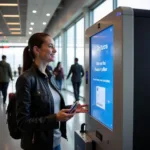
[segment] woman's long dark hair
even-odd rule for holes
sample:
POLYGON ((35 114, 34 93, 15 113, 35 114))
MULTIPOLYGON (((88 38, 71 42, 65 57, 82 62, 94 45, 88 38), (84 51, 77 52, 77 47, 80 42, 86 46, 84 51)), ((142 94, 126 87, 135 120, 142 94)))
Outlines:
POLYGON ((28 46, 26 47, 25 48, 23 54, 23 72, 29 69, 31 66, 35 57, 33 50, 33 47, 36 46, 40 48, 41 48, 42 44, 43 44, 46 37, 49 36, 51 36, 45 33, 36 33, 34 34, 30 37, 30 38, 28 42, 28 46))
POLYGON ((58 62, 56 68, 57 69, 58 69, 60 64, 62 63, 60 62, 58 62))

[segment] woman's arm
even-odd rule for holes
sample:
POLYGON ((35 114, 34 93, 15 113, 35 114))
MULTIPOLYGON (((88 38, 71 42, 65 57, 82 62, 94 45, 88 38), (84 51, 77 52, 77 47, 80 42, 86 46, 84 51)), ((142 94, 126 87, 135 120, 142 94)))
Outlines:
POLYGON ((28 77, 20 76, 18 80, 17 79, 16 88, 16 92, 17 110, 17 123, 19 128, 23 131, 34 131, 32 130, 43 131, 57 128, 59 127, 59 123, 57 120, 56 114, 49 115, 44 117, 31 117, 31 95, 30 93, 31 89, 31 85, 32 83, 30 77, 28 77))

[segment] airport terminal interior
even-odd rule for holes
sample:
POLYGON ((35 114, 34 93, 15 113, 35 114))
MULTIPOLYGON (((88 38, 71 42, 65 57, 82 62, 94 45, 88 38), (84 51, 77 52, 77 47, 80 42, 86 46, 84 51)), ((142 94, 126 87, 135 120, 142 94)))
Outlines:
MULTIPOLYGON (((61 140, 61 150, 146 150, 141 148, 141 145, 136 145, 139 139, 133 138, 130 137, 139 136, 137 131, 135 136, 129 132, 130 138, 130 142, 126 144, 128 142, 125 128, 130 129, 133 133, 134 123, 127 125, 126 121, 128 122, 135 120, 132 118, 126 120, 127 115, 132 117, 135 115, 124 114, 127 110, 132 112, 132 107, 126 108, 126 103, 124 100, 127 96, 122 96, 123 101, 119 103, 112 99, 114 95, 118 100, 120 95, 116 97, 116 89, 113 94, 113 87, 119 86, 118 92, 134 96, 133 91, 125 90, 126 86, 122 82, 128 79, 120 80, 120 76, 125 73, 119 72, 117 77, 116 72, 120 66, 116 67, 119 60, 115 58, 119 55, 125 55, 120 53, 117 56, 117 50, 113 50, 115 57, 105 57, 109 54, 109 46, 113 47, 113 42, 118 38, 115 34, 119 35, 119 32, 123 34, 122 39, 127 38, 128 29, 131 34, 133 30, 129 28, 133 25, 136 33, 137 26, 136 28, 130 19, 125 17, 128 16, 133 12, 138 16, 142 16, 144 11, 139 15, 141 11, 136 11, 141 9, 146 11, 146 16, 150 17, 148 10, 150 10, 150 0, 0 0, 0 60, 3 54, 7 57, 6 61, 10 64, 13 76, 13 81, 10 80, 8 87, 6 105, 3 104, 3 97, 0 90, 0 150, 21 150, 20 143, 20 139, 16 140, 11 137, 8 130, 7 121, 7 116, 6 112, 9 101, 8 94, 16 92, 16 82, 19 76, 18 69, 19 66, 23 67, 23 52, 25 47, 28 46, 28 41, 31 35, 38 32, 48 33, 54 40, 56 52, 55 57, 55 61, 48 64, 54 69, 59 61, 61 62, 64 73, 64 78, 62 82, 62 87, 61 92, 67 105, 72 105, 75 101, 71 77, 68 80, 67 78, 71 65, 74 64, 74 59, 78 57, 78 63, 83 66, 84 74, 80 88, 79 104, 89 104, 90 112, 77 114, 70 120, 67 123, 67 131, 68 141, 63 138, 61 140), (98 97, 107 98, 105 94, 107 86, 103 84, 101 86, 96 84, 91 78, 98 78, 95 73, 101 71, 98 69, 102 69, 102 72, 107 72, 107 68, 114 68, 109 70, 107 76, 110 80, 101 80, 104 84, 111 82, 108 88, 109 95, 109 99, 106 103, 102 102, 100 105, 98 102, 95 103, 91 100, 98 97), (91 143, 82 137, 82 142, 87 146, 84 147, 80 146, 81 143, 78 144, 79 136, 75 131, 80 131, 82 123, 89 124, 89 130, 93 131, 87 135, 95 142, 97 146, 88 146, 91 143), (121 32, 119 21, 116 24, 115 19, 110 19, 113 15, 113 11, 117 17, 125 15, 123 19, 127 19, 127 21, 125 25, 129 27, 126 31, 123 26, 121 32), (97 44, 95 39, 100 36, 101 42, 109 33, 110 37, 107 39, 110 43, 108 45, 102 42, 103 46, 95 47, 95 53, 87 52, 97 44), (97 51, 103 51, 107 49, 107 55, 102 54, 103 56, 101 60, 94 60, 97 51), (116 117, 117 112, 116 107, 119 111, 123 108, 122 114, 116 117), (104 110, 108 110, 108 114, 97 109, 94 105, 104 110), (118 147, 111 143, 118 140, 120 143, 118 147), (113 73, 115 74, 114 79, 118 79, 122 84, 113 81, 113 73), (102 27, 103 30, 108 22, 107 30, 100 32, 102 27), (118 121, 122 122, 120 126, 115 124, 118 121), (92 74, 92 67, 96 71, 92 74), (97 92, 94 96, 94 87, 97 92), (127 9, 121 9, 121 7, 125 7, 127 9), (120 127, 124 125, 124 130, 120 127), (86 40, 90 37, 90 41, 86 40), (122 115, 122 119, 118 118, 122 115), (96 130, 92 130, 94 126, 96 130), (90 42, 93 43, 89 46, 90 42), (116 28, 118 31, 116 34, 116 28), (107 62, 107 58, 110 60, 107 62), (87 117, 89 115, 92 117, 87 117), (121 137, 124 139, 119 139, 121 137)), ((124 41, 121 48, 125 49, 125 44, 130 45, 130 41, 124 41)), ((129 62, 133 63, 129 56, 129 61, 127 62, 127 66, 132 66, 129 62)), ((124 74, 130 77, 131 75, 132 80, 127 80, 132 83, 133 80, 132 75, 124 74)), ((138 110, 135 110, 136 114, 138 117, 138 110)), ((136 131, 141 127, 136 126, 136 131)), ((146 24, 150 23, 150 21, 143 26, 146 28, 146 24)), ((150 29, 147 30, 150 36, 150 29)), ((137 19, 137 24, 141 21, 137 19)), ((138 43, 136 39, 132 41, 138 43)), ((150 97, 150 95, 147 95, 146 99, 150 97)), ((142 38, 148 38, 148 35, 144 37, 142 38)), ((127 98, 132 99, 129 95, 127 98)), ((150 125, 149 121, 146 125, 150 125)), ((98 82, 98 79, 94 80, 98 82)), ((133 36, 132 34, 129 39, 133 36)))

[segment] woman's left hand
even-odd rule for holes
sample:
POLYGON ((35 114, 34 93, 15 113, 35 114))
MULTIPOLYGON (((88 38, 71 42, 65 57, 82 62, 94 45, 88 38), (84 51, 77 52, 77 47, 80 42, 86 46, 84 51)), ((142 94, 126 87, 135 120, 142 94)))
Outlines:
POLYGON ((88 111, 87 107, 89 106, 86 104, 82 105, 78 104, 76 111, 76 113, 87 113, 88 111))

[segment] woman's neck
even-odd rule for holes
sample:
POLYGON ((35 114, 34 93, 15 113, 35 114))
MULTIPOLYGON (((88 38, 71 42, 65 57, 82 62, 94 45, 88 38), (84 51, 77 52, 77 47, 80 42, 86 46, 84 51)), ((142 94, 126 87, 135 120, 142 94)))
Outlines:
POLYGON ((46 71, 46 65, 47 67, 48 63, 43 62, 39 60, 36 60, 34 61, 36 65, 43 74, 46 74, 45 69, 46 71))

